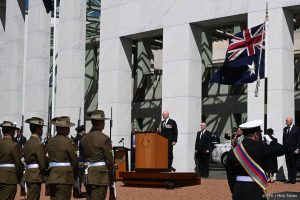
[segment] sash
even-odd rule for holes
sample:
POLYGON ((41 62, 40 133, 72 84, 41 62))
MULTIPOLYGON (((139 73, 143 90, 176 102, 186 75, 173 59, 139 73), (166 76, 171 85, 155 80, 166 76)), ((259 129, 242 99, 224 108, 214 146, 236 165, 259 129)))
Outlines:
POLYGON ((235 156, 244 169, 253 180, 254 181, 262 188, 266 194, 268 183, 264 170, 251 158, 244 148, 242 144, 238 144, 233 150, 233 152, 235 156))

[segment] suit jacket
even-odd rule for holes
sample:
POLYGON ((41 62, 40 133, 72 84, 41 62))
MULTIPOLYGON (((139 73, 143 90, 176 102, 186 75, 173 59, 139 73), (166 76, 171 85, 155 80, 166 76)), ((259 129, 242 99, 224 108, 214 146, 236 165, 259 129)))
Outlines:
MULTIPOLYGON (((266 161, 266 172, 275 173, 279 172, 278 171, 278 168, 277 157, 275 156, 269 156, 266 161)), ((269 135, 272 140, 273 141, 275 142, 273 143, 278 143, 278 140, 274 137, 271 135, 269 135)))
POLYGON ((15 167, 0 167, 0 183, 12 184, 16 184, 19 183, 23 175, 23 166, 21 160, 21 152, 19 146, 11 139, 7 137, 3 137, 3 139, 0 139, 0 164, 15 164, 15 167))
POLYGON ((175 120, 169 118, 166 124, 165 123, 165 127, 164 125, 165 119, 163 122, 162 120, 161 127, 161 134, 167 137, 170 143, 171 142, 177 142, 178 132, 177 125, 175 120))
POLYGON ((85 158, 87 162, 105 162, 107 165, 91 167, 88 169, 87 182, 86 184, 91 185, 113 185, 114 179, 114 162, 112 152, 112 146, 110 138, 98 129, 92 128, 90 132, 84 136, 81 142, 82 147, 85 158))
MULTIPOLYGON (((285 150, 283 146, 280 144, 274 141, 271 142, 270 145, 265 145, 261 142, 256 141, 248 138, 245 138, 242 143, 245 149, 251 158, 260 166, 265 170, 267 160, 266 158, 271 156, 274 157, 284 155, 285 150)), ((228 154, 227 167, 226 165, 228 183, 230 187, 231 192, 233 193, 234 191, 234 186, 236 182, 236 176, 249 176, 248 174, 240 164, 238 160, 236 158, 233 152, 233 150, 230 150, 228 154)), ((251 195, 250 198, 251 200, 251 195)))
POLYGON ((48 135, 44 140, 44 146, 46 146, 49 141, 52 137, 48 137, 48 135))
POLYGON ((42 144, 39 138, 35 136, 31 136, 27 143, 24 146, 24 156, 26 165, 31 164, 38 164, 39 168, 30 169, 26 169, 25 172, 25 181, 28 182, 34 182, 39 183, 43 182, 44 175, 46 171, 47 166, 46 165, 46 156, 43 143, 42 144))
POLYGON ((286 126, 283 130, 283 144, 287 151, 290 152, 294 152, 296 149, 300 149, 300 130, 298 126, 293 125, 289 133, 287 133, 287 128, 286 126))
POLYGON ((210 132, 207 130, 205 130, 201 137, 201 140, 200 137, 202 131, 197 132, 197 135, 195 145, 195 150, 197 150, 199 152, 206 152, 208 149, 210 153, 211 152, 212 144, 212 139, 211 132, 210 132))
POLYGON ((13 141, 17 143, 21 148, 24 146, 27 141, 26 136, 25 138, 22 134, 21 137, 18 138, 18 137, 13 138, 13 141))
POLYGON ((46 146, 46 150, 48 154, 49 158, 49 162, 59 162, 57 163, 66 162, 70 162, 72 166, 60 167, 53 167, 49 168, 49 175, 46 182, 48 184, 73 184, 74 182, 74 176, 77 172, 78 162, 75 146, 72 140, 62 135, 57 135, 51 138, 46 146))

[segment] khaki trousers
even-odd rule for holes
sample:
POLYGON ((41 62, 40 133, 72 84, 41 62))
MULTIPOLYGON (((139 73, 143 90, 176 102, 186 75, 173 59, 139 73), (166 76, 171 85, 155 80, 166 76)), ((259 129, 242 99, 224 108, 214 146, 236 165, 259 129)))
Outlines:
POLYGON ((88 185, 86 186, 87 194, 87 200, 105 200, 108 187, 109 186, 103 185, 88 185))
POLYGON ((62 184, 49 184, 50 200, 70 200, 71 198, 72 189, 72 185, 62 184))
POLYGON ((10 200, 14 200, 16 195, 17 189, 17 184, 8 184, 0 183, 0 195, 1 199, 10 200))
POLYGON ((28 182, 26 183, 27 185, 27 200, 38 200, 40 199, 41 183, 32 183, 28 182))

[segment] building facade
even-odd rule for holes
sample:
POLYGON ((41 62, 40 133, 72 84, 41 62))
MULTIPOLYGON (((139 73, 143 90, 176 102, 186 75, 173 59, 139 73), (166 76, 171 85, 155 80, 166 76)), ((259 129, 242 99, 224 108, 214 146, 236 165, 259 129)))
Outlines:
MULTIPOLYGON (((132 46, 134 41, 143 41, 150 38, 162 38, 162 87, 161 110, 170 110, 170 117, 177 121, 179 130, 178 142, 174 148, 174 166, 180 171, 194 171, 194 145, 197 131, 204 115, 211 128, 222 126, 226 128, 230 118, 234 118, 232 126, 246 120, 263 119, 264 115, 264 82, 261 81, 260 93, 259 97, 254 97, 255 84, 250 84, 245 88, 212 86, 208 83, 209 89, 203 88, 204 78, 203 73, 214 66, 214 53, 218 55, 218 48, 214 48, 216 30, 221 30, 225 27, 231 27, 233 33, 245 27, 251 27, 264 22, 266 9, 266 1, 244 1, 239 0, 217 1, 192 0, 182 1, 171 0, 159 1, 132 0, 134 1, 103 1, 101 12, 99 82, 99 90, 98 101, 99 107, 108 112, 113 107, 113 116, 116 116, 113 131, 113 142, 119 137, 125 137, 129 142, 129 134, 132 127, 130 123, 132 116, 132 69, 135 63, 132 57, 132 46), (227 95, 231 92, 234 94, 237 89, 239 95, 227 95)), ((281 0, 268 2, 269 18, 268 50, 267 61, 268 69, 267 74, 269 82, 268 93, 268 126, 273 128, 279 141, 282 141, 282 129, 285 125, 285 116, 295 116, 294 61, 294 37, 295 23, 298 19, 300 1, 286 1, 281 0)), ((281 158, 280 165, 284 163, 281 158)))
MULTIPOLYGON (((21 125, 24 117, 39 116, 47 120, 60 115, 69 115, 72 121, 78 124, 86 123, 84 117, 87 112, 96 108, 104 110, 107 116, 113 118, 112 137, 113 145, 117 147, 119 139, 124 138, 125 146, 130 147, 130 133, 135 128, 141 131, 152 131, 159 127, 162 110, 169 110, 171 118, 177 121, 179 131, 178 142, 174 148, 174 166, 179 171, 194 171, 194 149, 196 133, 200 128, 201 121, 206 121, 210 130, 222 138, 225 132, 245 121, 264 117, 264 83, 262 79, 258 97, 254 97, 255 84, 235 86, 225 86, 211 83, 210 79, 215 70, 222 65, 230 36, 244 29, 265 22, 266 1, 228 0, 224 1, 188 0, 101 0, 57 1, 57 10, 47 14, 42 0, 29 0, 25 9, 15 0, 0 0, 0 107, 0 120, 11 120, 21 125)), ((299 10, 300 0, 277 0, 268 2, 269 20, 267 59, 269 85, 268 90, 268 127, 273 128, 279 141, 282 141, 282 130, 286 116, 294 116, 296 124, 300 125, 300 100, 299 93, 300 53, 299 10)), ((24 135, 30 137, 28 127, 24 125, 24 135)), ((279 166, 284 166, 284 159, 280 158, 279 166)), ((109 135, 109 123, 104 131, 109 135)), ((76 134, 73 128, 71 134, 76 134)))

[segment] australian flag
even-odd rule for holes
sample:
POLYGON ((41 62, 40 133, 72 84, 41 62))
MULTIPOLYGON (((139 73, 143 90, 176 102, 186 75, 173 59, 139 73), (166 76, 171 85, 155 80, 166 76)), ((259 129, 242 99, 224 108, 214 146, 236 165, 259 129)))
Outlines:
POLYGON ((243 30, 243 31, 236 34, 231 38, 226 54, 225 61, 223 65, 214 75, 211 82, 228 85, 236 85, 240 84, 249 83, 256 81, 259 73, 259 78, 265 78, 265 64, 264 60, 265 56, 264 39, 264 24, 261 24, 252 28, 243 30))

